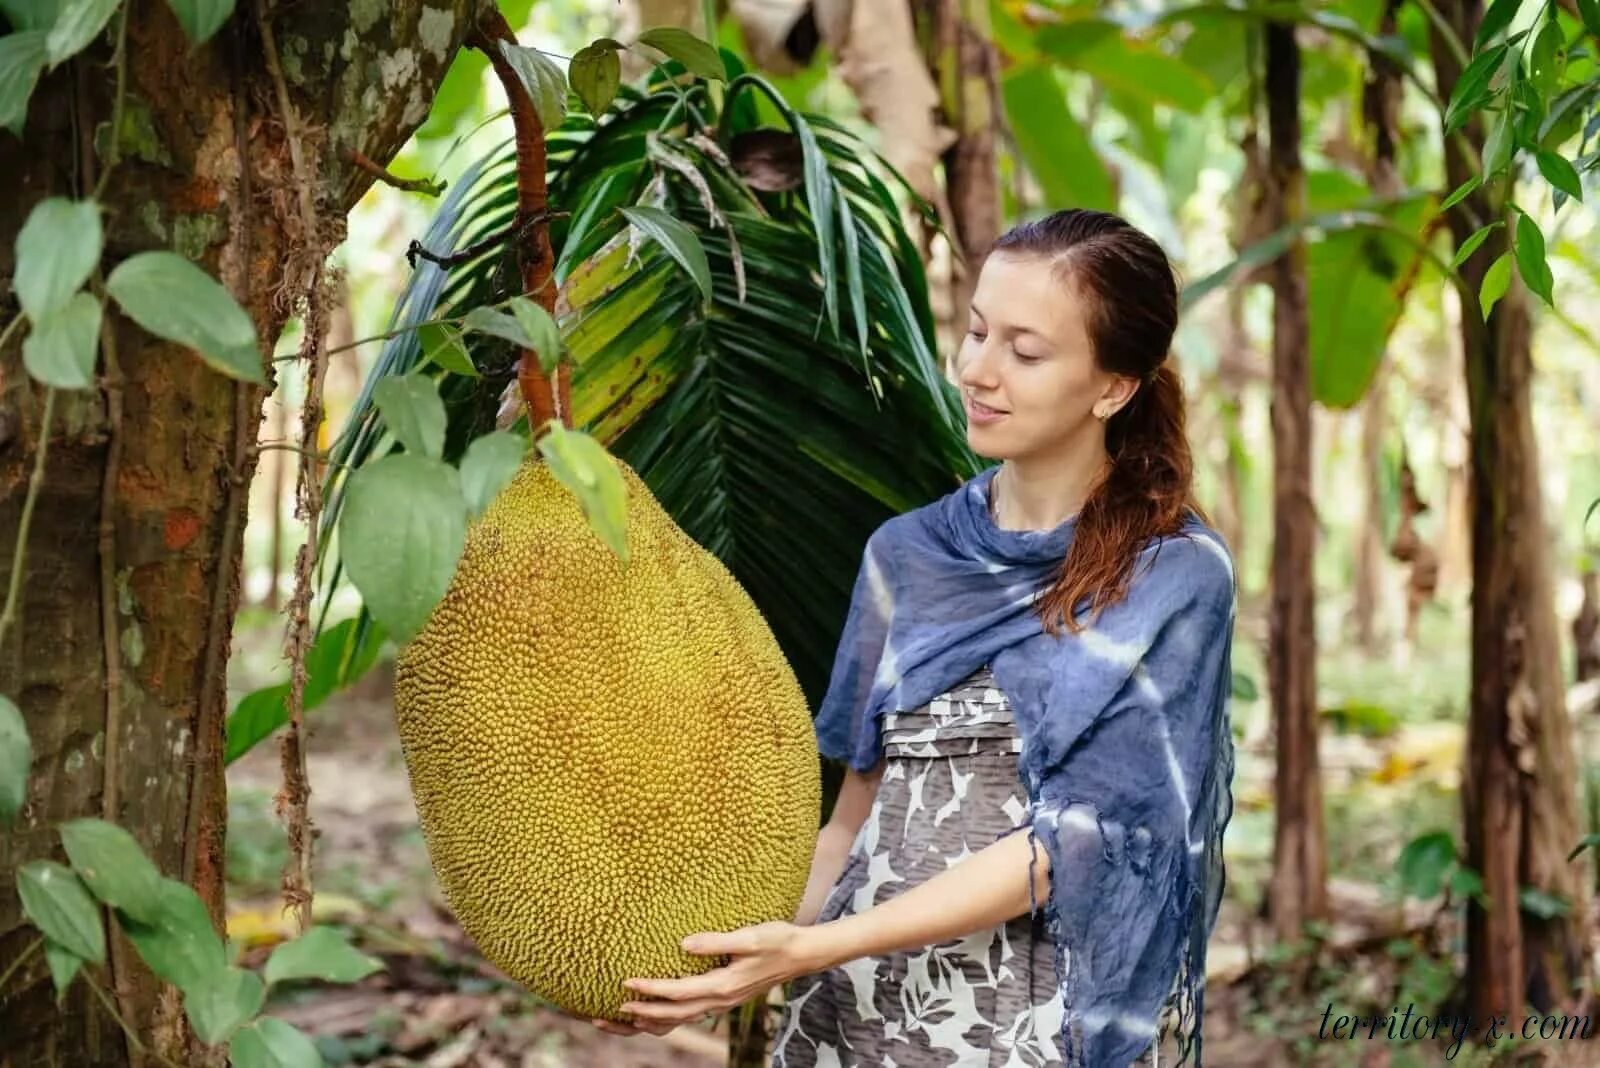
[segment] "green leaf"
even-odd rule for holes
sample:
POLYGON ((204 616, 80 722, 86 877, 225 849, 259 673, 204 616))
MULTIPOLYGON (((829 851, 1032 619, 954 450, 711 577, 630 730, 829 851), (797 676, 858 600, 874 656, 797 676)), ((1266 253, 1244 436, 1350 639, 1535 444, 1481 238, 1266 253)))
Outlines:
POLYGON ((1480 174, 1475 174, 1465 181, 1444 200, 1438 209, 1441 213, 1448 210, 1463 200, 1481 186, 1484 177, 1480 174))
POLYGON ((1479 296, 1481 312, 1484 320, 1488 319, 1494 306, 1506 293, 1511 279, 1512 257, 1509 250, 1496 259, 1487 270, 1481 283, 1479 296))
POLYGON ((1573 199, 1583 201, 1582 190, 1579 175, 1571 163, 1558 153, 1546 150, 1539 150, 1535 156, 1540 171, 1553 187, 1560 190, 1573 199))
POLYGON ((56 1001, 58 1006, 62 1004, 66 991, 84 962, 80 957, 46 937, 44 944, 44 950, 47 963, 57 995, 56 1001))
POLYGON ((566 112, 567 83, 562 71, 547 57, 536 49, 526 48, 507 41, 499 41, 499 48, 529 94, 542 129, 546 134, 553 133, 562 125, 566 112))
POLYGON ((1063 90, 1047 66, 1015 67, 1002 78, 1002 97, 1022 159, 1043 188, 1047 203, 1103 210, 1115 210, 1115 196, 1109 174, 1082 126, 1067 108, 1063 90))
POLYGON ((1044 28, 1037 39, 1040 49, 1073 69, 1089 74, 1097 84, 1117 90, 1149 103, 1167 105, 1191 114, 1199 114, 1215 96, 1215 88, 1204 74, 1152 44, 1125 37, 1113 27, 1111 33, 1096 33, 1087 39, 1070 35, 1063 55, 1061 34, 1092 23, 1081 21, 1044 28))
POLYGON ((484 333, 504 339, 523 349, 533 348, 533 341, 515 317, 488 306, 473 308, 463 319, 463 331, 484 333))
POLYGON ((235 1033, 229 1044, 230 1060, 233 1068, 323 1068, 325 1062, 313 1041, 291 1025, 274 1017, 263 1017, 235 1033))
POLYGON ((496 431, 476 438, 468 445, 460 466, 461 482, 470 517, 477 518, 512 479, 523 462, 526 452, 526 441, 519 435, 504 431, 496 431))
POLYGON ((1553 276, 1547 261, 1545 241, 1538 225, 1531 217, 1519 209, 1515 235, 1515 255, 1518 271, 1527 287, 1539 296, 1548 304, 1553 306, 1553 276))
POLYGON ((16 237, 16 271, 14 279, 15 292, 24 312, 36 322, 64 306, 84 285, 101 257, 103 238, 99 207, 92 201, 76 201, 60 197, 50 197, 35 205, 16 237))
POLYGON ((203 903, 191 887, 174 879, 163 878, 160 886, 158 911, 154 922, 147 923, 130 916, 123 917, 121 926, 147 966, 158 976, 186 992, 214 982, 227 965, 224 947, 203 903))
POLYGON ((1470 869, 1458 866, 1451 874, 1448 881, 1448 887, 1455 898, 1472 898, 1487 905, 1487 899, 1482 878, 1478 873, 1470 869))
POLYGON ((199 45, 208 40, 230 18, 235 6, 235 0, 167 0, 192 45, 199 45))
POLYGON ((1453 90, 1444 117, 1445 130, 1447 134, 1462 126, 1490 97, 1489 82, 1504 60, 1509 48, 1508 44, 1502 43, 1475 56, 1461 74, 1453 90))
POLYGON ((1397 861, 1397 870, 1403 892, 1408 896, 1426 899, 1437 895, 1442 888, 1445 874, 1457 861, 1454 838, 1447 831, 1437 831, 1418 836, 1404 846, 1397 861))
POLYGON ((1231 695, 1243 701, 1256 701, 1259 696, 1259 689, 1255 679, 1248 675, 1234 670, 1231 674, 1231 695))
POLYGON ((518 296, 510 298, 509 305, 514 317, 538 358, 542 371, 547 375, 555 369, 563 349, 561 332, 552 316, 542 307, 525 297, 518 296))
POLYGON ((206 1044, 213 1045, 226 1041, 242 1026, 259 1014, 265 1000, 265 986, 256 973, 228 965, 208 983, 185 990, 184 1007, 198 1037, 206 1044))
POLYGON ((33 321, 23 344, 23 361, 30 375, 41 383, 60 389, 84 389, 93 385, 102 315, 101 303, 90 293, 81 291, 72 295, 66 304, 33 321))
POLYGON ((648 29, 639 34, 637 41, 656 49, 677 60, 692 73, 708 79, 727 81, 726 67, 718 50, 706 41, 679 27, 662 26, 648 29))
POLYGON ((1600 0, 1577 0, 1577 5, 1584 25, 1591 35, 1600 37, 1600 0))
POLYGON ((74 869, 98 899, 143 922, 156 923, 160 916, 162 876, 135 838, 125 829, 100 819, 82 818, 61 824, 60 832, 64 847, 74 869))
POLYGON ((680 221, 658 208, 637 205, 619 209, 629 222, 640 229, 645 235, 657 241, 694 280, 699 288, 703 299, 709 302, 714 294, 706 255, 697 235, 680 221))
POLYGON ((1591 833, 1585 835, 1568 855, 1567 860, 1572 861, 1581 853, 1589 849, 1600 846, 1600 833, 1591 833))
MULTIPOLYGON (((368 619, 364 638, 361 627, 362 617, 357 615, 323 630, 315 640, 304 662, 307 675, 303 697, 303 708, 307 713, 321 705, 329 696, 363 677, 377 659, 386 636, 382 627, 368 619)), ((224 762, 229 764, 288 721, 289 686, 286 682, 256 690, 241 699, 227 720, 224 762)))
POLYGON ((46 42, 48 34, 42 30, 27 30, 0 37, 0 127, 7 129, 20 138, 26 118, 29 100, 47 60, 46 42))
POLYGON ((0 0, 0 13, 4 13, 12 29, 16 31, 48 31, 55 21, 61 7, 67 0, 0 0))
POLYGON ((597 118, 607 110, 615 97, 621 83, 620 43, 610 38, 601 38, 579 50, 573 57, 569 66, 569 77, 571 85, 590 114, 597 118))
POLYGON ((106 289, 126 314, 151 334, 194 348, 209 366, 236 379, 261 384, 265 382, 262 360, 253 323, 245 311, 222 285, 182 256, 166 251, 137 253, 117 266, 106 280, 106 289))
POLYGON ((1522 0, 1494 0, 1486 12, 1479 26, 1474 42, 1474 49, 1481 49, 1485 42, 1489 40, 1508 27, 1513 20, 1522 0))
POLYGON ((331 928, 314 926, 296 939, 279 945, 272 953, 265 967, 265 977, 268 985, 300 979, 316 979, 334 983, 352 983, 383 969, 382 962, 355 949, 343 935, 331 928))
POLYGON ((1493 231, 1503 225, 1503 221, 1498 220, 1479 229, 1472 234, 1463 242, 1450 262, 1449 266, 1453 270, 1459 269, 1467 260, 1487 239, 1493 231))
POLYGON ((105 960, 105 943, 99 907, 85 885, 74 872, 59 863, 40 860, 25 864, 17 871, 17 886, 24 914, 45 935, 76 956, 100 964, 105 960))
POLYGON ((406 375, 390 375, 380 380, 373 389, 373 397, 386 425, 409 453, 438 459, 442 454, 447 422, 447 415, 435 381, 424 374, 414 372, 406 375))
POLYGON ((1523 886, 1519 892, 1519 904, 1522 910, 1544 919, 1550 919, 1568 914, 1571 910, 1570 903, 1558 895, 1532 887, 1523 886))
POLYGON ((1499 112, 1487 137, 1483 153, 1483 171, 1485 180, 1492 178, 1507 167, 1511 159, 1515 139, 1512 117, 1512 109, 1508 106, 1499 112))
POLYGON ((613 457, 589 434, 552 423, 549 432, 535 442, 556 478, 574 493, 592 529, 626 564, 629 558, 626 524, 627 487, 613 457))
POLYGON ((480 377, 465 347, 462 332, 447 324, 439 323, 425 325, 418 328, 418 337, 424 358, 449 372, 469 377, 480 377))
POLYGON ((339 525, 341 560, 374 618, 399 642, 408 642, 425 623, 449 587, 464 546, 467 518, 457 470, 437 460, 411 453, 386 456, 351 473, 339 525))
POLYGON ((67 0, 62 6, 49 32, 46 47, 51 68, 85 48, 97 37, 123 0, 67 0))
POLYGON ((27 800, 27 782, 32 762, 32 745, 20 709, 9 699, 0 694, 0 825, 10 826, 27 800))
POLYGON ((1565 43, 1564 36, 1558 22, 1550 18, 1536 37, 1530 52, 1529 80, 1534 88, 1545 97, 1553 96, 1559 85, 1566 62, 1565 43))

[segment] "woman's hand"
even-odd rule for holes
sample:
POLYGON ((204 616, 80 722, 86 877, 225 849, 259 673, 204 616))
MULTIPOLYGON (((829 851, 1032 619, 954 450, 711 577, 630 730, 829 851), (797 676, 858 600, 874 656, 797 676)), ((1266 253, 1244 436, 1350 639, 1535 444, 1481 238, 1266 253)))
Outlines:
POLYGON ((730 956, 730 963, 698 975, 679 979, 629 979, 623 985, 630 993, 656 1000, 632 1000, 621 1005, 621 1011, 632 1016, 631 1025, 594 1019, 593 1024, 610 1033, 628 1035, 645 1032, 661 1036, 681 1025, 737 1007, 781 983, 811 970, 807 949, 809 929, 784 922, 769 922, 724 933, 704 933, 688 936, 681 945, 686 952, 699 956, 730 956))

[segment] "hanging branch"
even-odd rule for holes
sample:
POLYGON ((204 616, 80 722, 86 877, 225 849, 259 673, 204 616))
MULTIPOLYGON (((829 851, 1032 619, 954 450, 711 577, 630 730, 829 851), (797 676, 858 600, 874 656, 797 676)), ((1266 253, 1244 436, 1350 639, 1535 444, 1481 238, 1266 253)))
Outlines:
POLYGON ((343 154, 348 162, 385 184, 402 191, 419 193, 430 196, 437 197, 441 195, 447 186, 446 182, 435 182, 430 179, 407 179, 399 178, 355 148, 347 147, 343 154))
MULTIPOLYGON (((489 7, 466 42, 486 54, 507 94, 514 125, 517 154, 518 207, 514 229, 525 236, 517 248, 523 291, 548 312, 554 314, 553 257, 545 218, 547 214, 546 157, 545 134, 530 95, 502 53, 498 42, 515 43, 516 37, 504 17, 496 8, 489 7)), ((523 350, 518 371, 519 386, 528 411, 530 432, 536 433, 550 419, 559 419, 564 427, 571 427, 570 364, 560 360, 551 376, 542 371, 537 351, 523 350)))
POLYGON ((307 362, 306 388, 300 418, 301 453, 297 467, 295 517, 307 523, 307 535, 295 557, 293 593, 289 602, 284 652, 292 664, 287 699, 288 722, 280 747, 283 786, 275 801, 276 814, 285 822, 289 851, 280 882, 286 906, 295 909, 299 931, 304 932, 312 923, 312 844, 314 836, 308 808, 310 790, 303 739, 304 697, 307 678, 305 662, 311 641, 309 617, 317 526, 322 506, 320 474, 315 456, 318 431, 323 418, 322 389, 327 362, 322 343, 327 331, 327 282, 324 270, 327 250, 322 241, 314 197, 316 175, 305 161, 301 139, 302 129, 287 90, 272 30, 261 0, 257 2, 255 11, 267 67, 271 76, 299 196, 302 254, 310 258, 300 357, 307 362))

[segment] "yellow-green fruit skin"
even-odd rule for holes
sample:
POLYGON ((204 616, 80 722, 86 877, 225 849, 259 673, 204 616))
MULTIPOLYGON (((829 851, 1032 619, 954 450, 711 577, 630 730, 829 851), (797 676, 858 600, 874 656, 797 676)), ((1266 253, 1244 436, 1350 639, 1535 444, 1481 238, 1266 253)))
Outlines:
POLYGON ((398 729, 431 864, 460 923, 488 959, 535 994, 578 1016, 619 1019, 625 978, 690 976, 719 962, 681 951, 683 936, 793 917, 807 880, 820 809, 820 775, 814 730, 804 695, 764 619, 728 570, 677 527, 636 474, 623 463, 630 558, 626 564, 593 533, 575 498, 540 461, 530 461, 472 526, 452 586, 426 625, 398 656, 394 699, 398 729))

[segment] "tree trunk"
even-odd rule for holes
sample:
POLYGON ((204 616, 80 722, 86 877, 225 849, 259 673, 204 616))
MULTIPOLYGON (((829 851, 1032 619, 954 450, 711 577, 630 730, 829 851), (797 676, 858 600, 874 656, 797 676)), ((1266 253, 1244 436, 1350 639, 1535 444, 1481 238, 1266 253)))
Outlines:
MULTIPOLYGON (((1576 867, 1565 860, 1579 836, 1574 787, 1574 758, 1559 659, 1558 629, 1552 597, 1530 392, 1531 363, 1529 315, 1525 291, 1516 280, 1485 323, 1470 302, 1460 316, 1471 422, 1470 489, 1472 592, 1470 718, 1462 793, 1467 865, 1481 873, 1489 904, 1469 903, 1467 918, 1467 1009, 1480 1021, 1492 1015, 1519 1021, 1525 1003, 1542 1012, 1569 1005, 1584 978, 1587 904, 1576 867), (1570 904, 1567 915, 1544 919, 1517 906, 1524 887, 1558 896, 1570 904)), ((1450 213, 1449 224, 1457 248, 1473 231, 1472 214, 1487 222, 1495 209, 1481 188, 1450 213)), ((1508 248, 1502 227, 1460 269, 1468 290, 1475 294, 1488 267, 1508 248)), ((1431 48, 1440 97, 1449 98, 1462 69, 1434 27, 1431 48)), ((1475 0, 1440 5, 1459 40, 1472 41, 1481 16, 1475 0)), ((1452 140, 1445 141, 1446 182, 1454 188, 1477 171, 1452 140)), ((1464 130, 1479 154, 1484 142, 1483 122, 1475 118, 1464 130)))
MULTIPOLYGON (((21 707, 35 750, 27 802, 17 827, 0 839, 0 961, 10 961, 38 936, 21 915, 14 872, 31 859, 65 859, 55 826, 74 817, 106 815, 131 831, 164 874, 193 884, 221 929, 225 803, 222 751, 226 664, 240 587, 241 536, 265 389, 224 378, 183 347, 154 338, 108 307, 103 354, 120 365, 101 390, 57 393, 44 480, 27 538, 20 620, 0 650, 0 688, 21 707), (109 520, 111 558, 102 561, 96 517, 109 520), (102 596, 112 605, 110 632, 102 629, 102 596)), ((266 358, 311 265, 328 249, 305 247, 283 121, 249 4, 206 45, 192 50, 166 3, 134 3, 127 30, 127 107, 141 119, 104 197, 107 271, 133 252, 170 247, 218 277, 253 316, 266 358)), ((348 148, 387 161, 420 122, 477 5, 475 0, 393 0, 379 18, 342 5, 290 5, 271 21, 294 104, 307 135, 299 147, 317 181, 313 194, 329 242, 342 234, 344 215, 373 178, 344 160, 348 148)), ((94 152, 94 132, 111 114, 116 76, 103 40, 40 81, 21 139, 0 133, 0 269, 6 322, 17 314, 11 284, 13 238, 32 207, 45 196, 87 197, 103 162, 94 152)), ((81 979, 59 1011, 41 954, 9 980, 0 1035, 0 1064, 129 1064, 129 1043, 81 979)), ((43 390, 27 377, 14 343, 0 359, 0 478, 0 588, 6 583, 39 437, 43 390)), ((191 1043, 171 995, 114 936, 112 985, 135 1031, 177 1064, 205 1064, 217 1056, 191 1043)))
POLYGON ((1600 676, 1600 572, 1586 569, 1580 576, 1582 595, 1579 611, 1573 622, 1574 656, 1574 681, 1581 683, 1600 676))
MULTIPOLYGON (((1298 240, 1271 265, 1270 274, 1275 295, 1272 382, 1274 540, 1271 573, 1269 680, 1277 739, 1275 855, 1267 905, 1279 940, 1298 940, 1305 922, 1326 917, 1326 867, 1318 746, 1313 567, 1317 519, 1311 497, 1312 437, 1307 298, 1304 247, 1298 240)), ((1266 24, 1266 89, 1269 128, 1268 183, 1275 228, 1290 225, 1304 214, 1304 173, 1300 156, 1300 57, 1292 25, 1266 24)))

